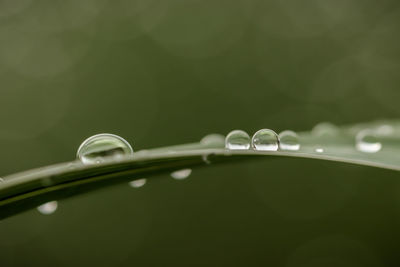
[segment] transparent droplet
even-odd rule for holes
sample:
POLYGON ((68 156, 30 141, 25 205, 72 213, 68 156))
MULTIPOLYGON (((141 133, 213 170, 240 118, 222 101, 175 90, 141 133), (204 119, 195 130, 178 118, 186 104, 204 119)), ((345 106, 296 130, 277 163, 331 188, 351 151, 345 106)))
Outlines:
POLYGON ((144 186, 146 183, 146 179, 142 178, 144 179, 140 179, 134 180, 130 182, 129 183, 130 186, 134 188, 138 188, 144 186))
POLYGON ((318 148, 315 148, 315 152, 319 153, 323 153, 324 151, 324 149, 320 147, 316 147, 318 148))
POLYGON ((219 144, 223 145, 225 142, 225 136, 220 134, 210 134, 208 135, 207 135, 201 139, 200 143, 206 145, 219 145, 219 144))
POLYGON ((252 145, 252 146, 255 150, 262 151, 277 151, 279 147, 279 138, 277 134, 272 130, 268 129, 261 129, 254 134, 251 141, 252 145))
POLYGON ((236 150, 246 150, 250 148, 250 137, 245 131, 239 130, 233 130, 226 136, 225 141, 225 146, 227 149, 236 150))
POLYGON ((184 169, 176 171, 175 171, 171 173, 171 177, 178 180, 181 180, 186 178, 191 174, 192 170, 190 169, 184 169))
POLYGON ((37 207, 37 210, 41 213, 45 215, 48 215, 53 213, 57 210, 58 206, 58 202, 56 201, 50 201, 52 202, 48 202, 37 207))
POLYGON ((375 153, 382 149, 382 145, 379 141, 376 135, 373 131, 369 129, 367 129, 360 131, 356 136, 355 140, 356 144, 356 149, 362 152, 371 153, 375 153))
POLYGON ((311 132, 313 135, 318 136, 331 136, 337 134, 337 133, 339 130, 339 128, 335 125, 329 122, 322 122, 313 127, 313 128, 311 132))
POLYGON ((300 149, 300 144, 298 139, 298 135, 294 132, 289 130, 285 130, 287 131, 284 131, 279 134, 280 148, 283 150, 288 150, 295 151, 300 149))
POLYGON ((107 160, 113 159, 114 160, 122 158, 125 156, 133 154, 133 150, 129 143, 121 137, 111 134, 99 134, 88 138, 83 142, 79 148, 77 153, 77 157, 85 164, 92 164, 101 163, 107 160))

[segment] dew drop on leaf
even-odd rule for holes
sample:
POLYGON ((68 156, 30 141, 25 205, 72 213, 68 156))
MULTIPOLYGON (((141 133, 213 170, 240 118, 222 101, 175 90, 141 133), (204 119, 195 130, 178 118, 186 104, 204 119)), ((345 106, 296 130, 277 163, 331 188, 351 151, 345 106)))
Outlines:
POLYGON ((254 134, 251 141, 253 149, 260 151, 277 151, 279 147, 279 138, 277 134, 272 130, 268 129, 261 129, 254 134))
POLYGON ((133 154, 133 150, 129 143, 124 139, 116 135, 104 133, 92 136, 85 140, 80 146, 77 153, 77 157, 85 164, 98 164, 103 162, 107 160, 117 160, 126 156, 133 154))
POLYGON ((339 128, 335 125, 329 122, 322 122, 314 126, 311 132, 314 136, 332 136, 338 133, 339 132, 339 128))
POLYGON ((226 136, 225 141, 225 146, 227 149, 234 150, 246 150, 250 148, 250 137, 245 131, 239 130, 233 130, 226 136))
POLYGON ((294 132, 289 130, 285 130, 279 134, 280 147, 283 151, 284 150, 296 151, 300 149, 300 145, 298 135, 294 132))
POLYGON ((220 134, 209 134, 207 135, 201 139, 200 143, 206 145, 213 145, 224 144, 225 140, 225 136, 220 134))
POLYGON ((377 136, 376 135, 373 131, 369 129, 367 129, 360 131, 356 136, 355 141, 356 145, 356 149, 359 151, 367 153, 375 153, 381 150, 382 146, 382 145, 379 141, 377 136))

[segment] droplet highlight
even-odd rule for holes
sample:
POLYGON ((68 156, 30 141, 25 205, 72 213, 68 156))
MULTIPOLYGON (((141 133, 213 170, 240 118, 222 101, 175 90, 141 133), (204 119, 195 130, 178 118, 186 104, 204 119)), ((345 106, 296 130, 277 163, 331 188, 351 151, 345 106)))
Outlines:
POLYGON ((368 129, 367 129, 360 131, 356 136, 355 140, 356 144, 356 149, 359 151, 367 153, 375 153, 381 150, 382 146, 382 145, 379 141, 378 137, 376 135, 373 130, 368 129))
POLYGON ((37 209, 41 214, 48 215, 53 213, 57 210, 58 206, 58 202, 56 201, 50 201, 52 202, 48 202, 37 207, 37 209))
POLYGON ((249 135, 244 131, 240 130, 233 130, 226 136, 225 141, 225 146, 227 149, 234 150, 246 150, 250 148, 250 144, 251 140, 249 135))
POLYGON ((319 153, 323 153, 324 151, 324 149, 320 147, 316 147, 318 148, 315 148, 315 152, 319 153))
POLYGON ((178 170, 171 173, 171 177, 177 180, 180 180, 185 179, 190 176, 190 175, 192 171, 191 169, 181 169, 183 170, 178 170))
POLYGON ((130 182, 129 181, 129 185, 133 188, 139 188, 145 185, 147 181, 147 180, 143 178, 141 179, 134 180, 130 182))
POLYGON ((296 151, 300 149, 300 145, 298 135, 294 132, 289 130, 285 130, 279 134, 279 140, 280 148, 283 150, 296 151))
POLYGON ((107 134, 105 133, 92 136, 85 140, 80 146, 77 153, 77 157, 85 164, 98 164, 108 160, 117 160, 129 155, 133 155, 133 149, 127 141, 121 137, 113 134, 107 134))
POLYGON ((268 129, 262 129, 258 131, 253 135, 251 142, 253 149, 260 151, 277 151, 279 147, 279 138, 277 134, 272 130, 268 129))

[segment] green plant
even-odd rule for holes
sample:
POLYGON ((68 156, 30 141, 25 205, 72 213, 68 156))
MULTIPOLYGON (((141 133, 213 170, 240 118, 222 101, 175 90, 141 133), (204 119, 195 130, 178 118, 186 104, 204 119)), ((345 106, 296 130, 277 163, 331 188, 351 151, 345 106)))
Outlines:
POLYGON ((283 151, 227 150, 223 141, 208 143, 201 142, 147 150, 143 150, 119 160, 111 160, 98 164, 86 165, 77 160, 23 172, 4 177, 0 185, 0 218, 4 218, 55 199, 61 199, 111 185, 122 183, 144 177, 154 177, 158 174, 188 168, 212 165, 227 162, 254 159, 278 159, 283 157, 306 158, 341 162, 388 169, 398 171, 400 170, 400 160, 398 156, 399 139, 397 134, 400 130, 400 121, 378 121, 376 122, 339 127, 325 123, 318 126, 311 131, 298 133, 301 147, 298 151, 283 151), (379 151, 369 151, 359 147, 360 142, 371 145, 379 145, 379 151), (367 136, 359 136, 363 131, 371 134, 367 136))

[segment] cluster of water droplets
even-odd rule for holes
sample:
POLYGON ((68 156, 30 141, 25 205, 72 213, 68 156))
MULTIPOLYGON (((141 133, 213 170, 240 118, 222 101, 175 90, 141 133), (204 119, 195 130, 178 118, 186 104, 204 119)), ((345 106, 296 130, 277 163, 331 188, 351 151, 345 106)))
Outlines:
MULTIPOLYGON (((257 151, 299 151, 301 147, 298 134, 296 132, 289 130, 282 131, 279 135, 274 131, 270 129, 262 129, 254 133, 252 137, 243 130, 232 130, 226 137, 219 134, 210 134, 201 139, 200 143, 206 147, 214 148, 225 145, 225 148, 229 150, 247 150, 251 149, 257 151)), ((133 155, 134 152, 132 146, 124 139, 118 135, 104 133, 92 136, 84 141, 80 146, 77 153, 77 158, 85 165, 100 164, 109 161, 119 160, 133 155)), ((381 137, 389 136, 393 134, 394 130, 392 126, 383 124, 375 128, 359 129, 355 132, 355 149, 362 152, 369 153, 376 153, 382 149, 381 137)), ((339 132, 339 128, 333 124, 325 122, 316 125, 312 130, 311 133, 316 139, 329 137, 333 137, 339 132)), ((55 212, 58 206, 57 201, 51 201, 36 208, 41 214, 51 214, 55 212)), ((173 171, 170 175, 177 180, 182 180, 190 176, 192 170, 188 168, 173 171)), ((139 178, 128 183, 132 188, 138 188, 143 186, 147 183, 145 178, 139 178)), ((324 147, 317 143, 314 146, 314 151, 318 153, 325 153, 324 147)), ((209 156, 213 154, 204 154, 202 157, 205 163, 210 164, 209 156)), ((0 183, 4 181, 0 178, 0 183)))
POLYGON ((231 150, 247 150, 251 148, 257 151, 277 151, 278 149, 285 150, 296 151, 300 149, 300 145, 298 136, 295 132, 288 130, 281 132, 279 135, 274 131, 270 129, 262 129, 258 131, 250 138, 249 134, 244 131, 240 130, 233 130, 226 136, 225 141, 225 148, 231 150))

